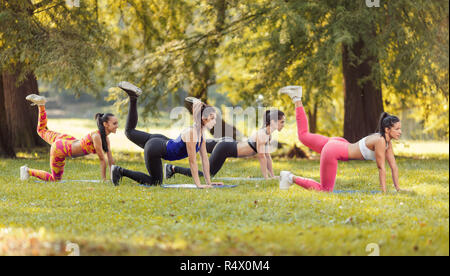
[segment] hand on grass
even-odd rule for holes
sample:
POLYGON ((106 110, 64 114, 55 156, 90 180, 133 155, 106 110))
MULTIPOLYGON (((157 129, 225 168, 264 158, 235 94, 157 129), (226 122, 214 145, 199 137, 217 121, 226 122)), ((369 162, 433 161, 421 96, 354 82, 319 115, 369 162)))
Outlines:
POLYGON ((201 189, 205 189, 212 188, 214 187, 211 185, 198 185, 197 187, 201 189))

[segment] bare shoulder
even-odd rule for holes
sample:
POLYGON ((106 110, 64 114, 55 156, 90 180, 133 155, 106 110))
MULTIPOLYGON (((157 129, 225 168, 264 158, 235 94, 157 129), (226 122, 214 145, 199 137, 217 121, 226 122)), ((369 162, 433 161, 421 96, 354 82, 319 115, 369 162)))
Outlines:
POLYGON ((384 150, 386 147, 386 143, 387 145, 386 139, 382 136, 378 134, 374 134, 372 139, 373 139, 375 147, 382 147, 384 150))
POLYGON ((262 141, 267 141, 269 139, 270 135, 267 134, 265 129, 259 129, 256 134, 257 139, 261 140, 262 141))
POLYGON ((96 131, 95 131, 91 133, 91 136, 93 140, 97 141, 101 141, 101 135, 96 131))
POLYGON ((190 127, 185 129, 181 133, 183 141, 188 142, 193 142, 197 141, 199 136, 197 132, 194 127, 190 127))

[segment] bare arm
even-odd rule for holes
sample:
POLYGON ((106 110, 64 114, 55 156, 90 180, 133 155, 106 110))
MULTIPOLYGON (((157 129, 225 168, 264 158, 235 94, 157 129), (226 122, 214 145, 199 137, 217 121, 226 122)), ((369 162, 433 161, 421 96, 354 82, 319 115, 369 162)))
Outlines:
POLYGON ((111 143, 110 145, 110 140, 107 136, 108 150, 107 157, 108 159, 108 163, 110 167, 113 165, 115 165, 115 161, 112 154, 111 143))
MULTIPOLYGON (((186 144, 189 162, 190 167, 192 176, 197 187, 202 188, 206 188, 211 186, 206 185, 202 185, 199 177, 198 170, 198 166, 196 157, 197 153, 196 151, 196 147, 198 136, 195 132, 195 131, 196 130, 192 129, 186 134, 187 139, 186 140, 186 144)), ((208 172, 204 172, 205 174, 208 172)))
POLYGON ((273 161, 271 157, 270 153, 266 153, 267 167, 270 175, 273 179, 275 176, 273 170, 273 161))
POLYGON ((110 141, 109 137, 107 137, 108 149, 107 158, 108 160, 109 170, 111 170, 111 166, 114 165, 115 165, 115 161, 112 154, 112 150, 111 148, 110 141))
POLYGON ((267 179, 268 177, 268 161, 266 157, 266 145, 268 138, 264 137, 264 134, 261 134, 261 130, 260 132, 259 130, 256 136, 257 149, 258 153, 257 152, 257 157, 260 163, 260 166, 263 177, 267 179))
POLYGON ((100 162, 102 179, 104 182, 106 179, 106 170, 107 166, 104 153, 103 151, 102 144, 101 136, 98 134, 94 134, 92 138, 93 138, 94 147, 99 158, 100 162))
POLYGON ((386 158, 388 163, 391 168, 393 182, 396 190, 398 191, 402 191, 401 190, 399 186, 399 173, 395 158, 394 151, 393 153, 392 143, 391 143, 386 153, 386 158))
POLYGON ((207 152, 206 145, 205 141, 202 141, 202 144, 200 150, 200 154, 202 162, 202 166, 204 174, 204 175, 207 185, 211 185, 212 184, 210 174, 210 165, 207 152))
POLYGON ((376 160, 379 172, 379 179, 381 188, 384 194, 385 192, 386 194, 386 181, 385 160, 385 152, 386 142, 384 138, 381 138, 376 142, 375 147, 375 152, 376 160))

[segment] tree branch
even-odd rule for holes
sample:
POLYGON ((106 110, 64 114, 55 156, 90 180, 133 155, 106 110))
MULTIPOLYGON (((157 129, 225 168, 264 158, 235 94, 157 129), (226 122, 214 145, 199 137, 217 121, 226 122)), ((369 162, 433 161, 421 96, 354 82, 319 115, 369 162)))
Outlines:
POLYGON ((50 3, 52 1, 45 1, 45 0, 35 5, 41 4, 39 8, 38 6, 33 12, 33 14, 36 14, 47 11, 56 7, 64 5, 66 2, 62 0, 59 3, 44 9, 40 10, 37 10, 40 8, 50 3))

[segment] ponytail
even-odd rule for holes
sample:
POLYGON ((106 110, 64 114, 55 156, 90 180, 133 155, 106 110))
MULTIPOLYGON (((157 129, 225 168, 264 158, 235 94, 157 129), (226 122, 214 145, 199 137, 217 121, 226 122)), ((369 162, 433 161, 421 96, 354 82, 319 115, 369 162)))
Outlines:
POLYGON ((95 119, 97 123, 98 128, 100 132, 102 143, 102 147, 104 152, 108 153, 109 151, 107 142, 106 137, 106 132, 105 128, 103 124, 104 123, 109 121, 110 117, 113 117, 114 115, 110 113, 105 114, 101 113, 97 113, 95 116, 95 119))
POLYGON ((214 108, 213 107, 201 102, 202 101, 195 101, 193 104, 193 113, 194 121, 198 128, 203 128, 203 120, 201 119, 205 119, 209 117, 209 115, 216 112, 214 108))
POLYGON ((272 120, 277 121, 281 120, 285 115, 284 112, 283 112, 279 110, 268 110, 265 112, 264 121, 264 125, 265 127, 269 126, 272 120))
POLYGON ((376 132, 383 136, 386 140, 385 131, 386 128, 391 128, 395 123, 400 122, 400 119, 398 117, 391 115, 386 112, 383 112, 380 117, 378 125, 378 128, 376 132))

